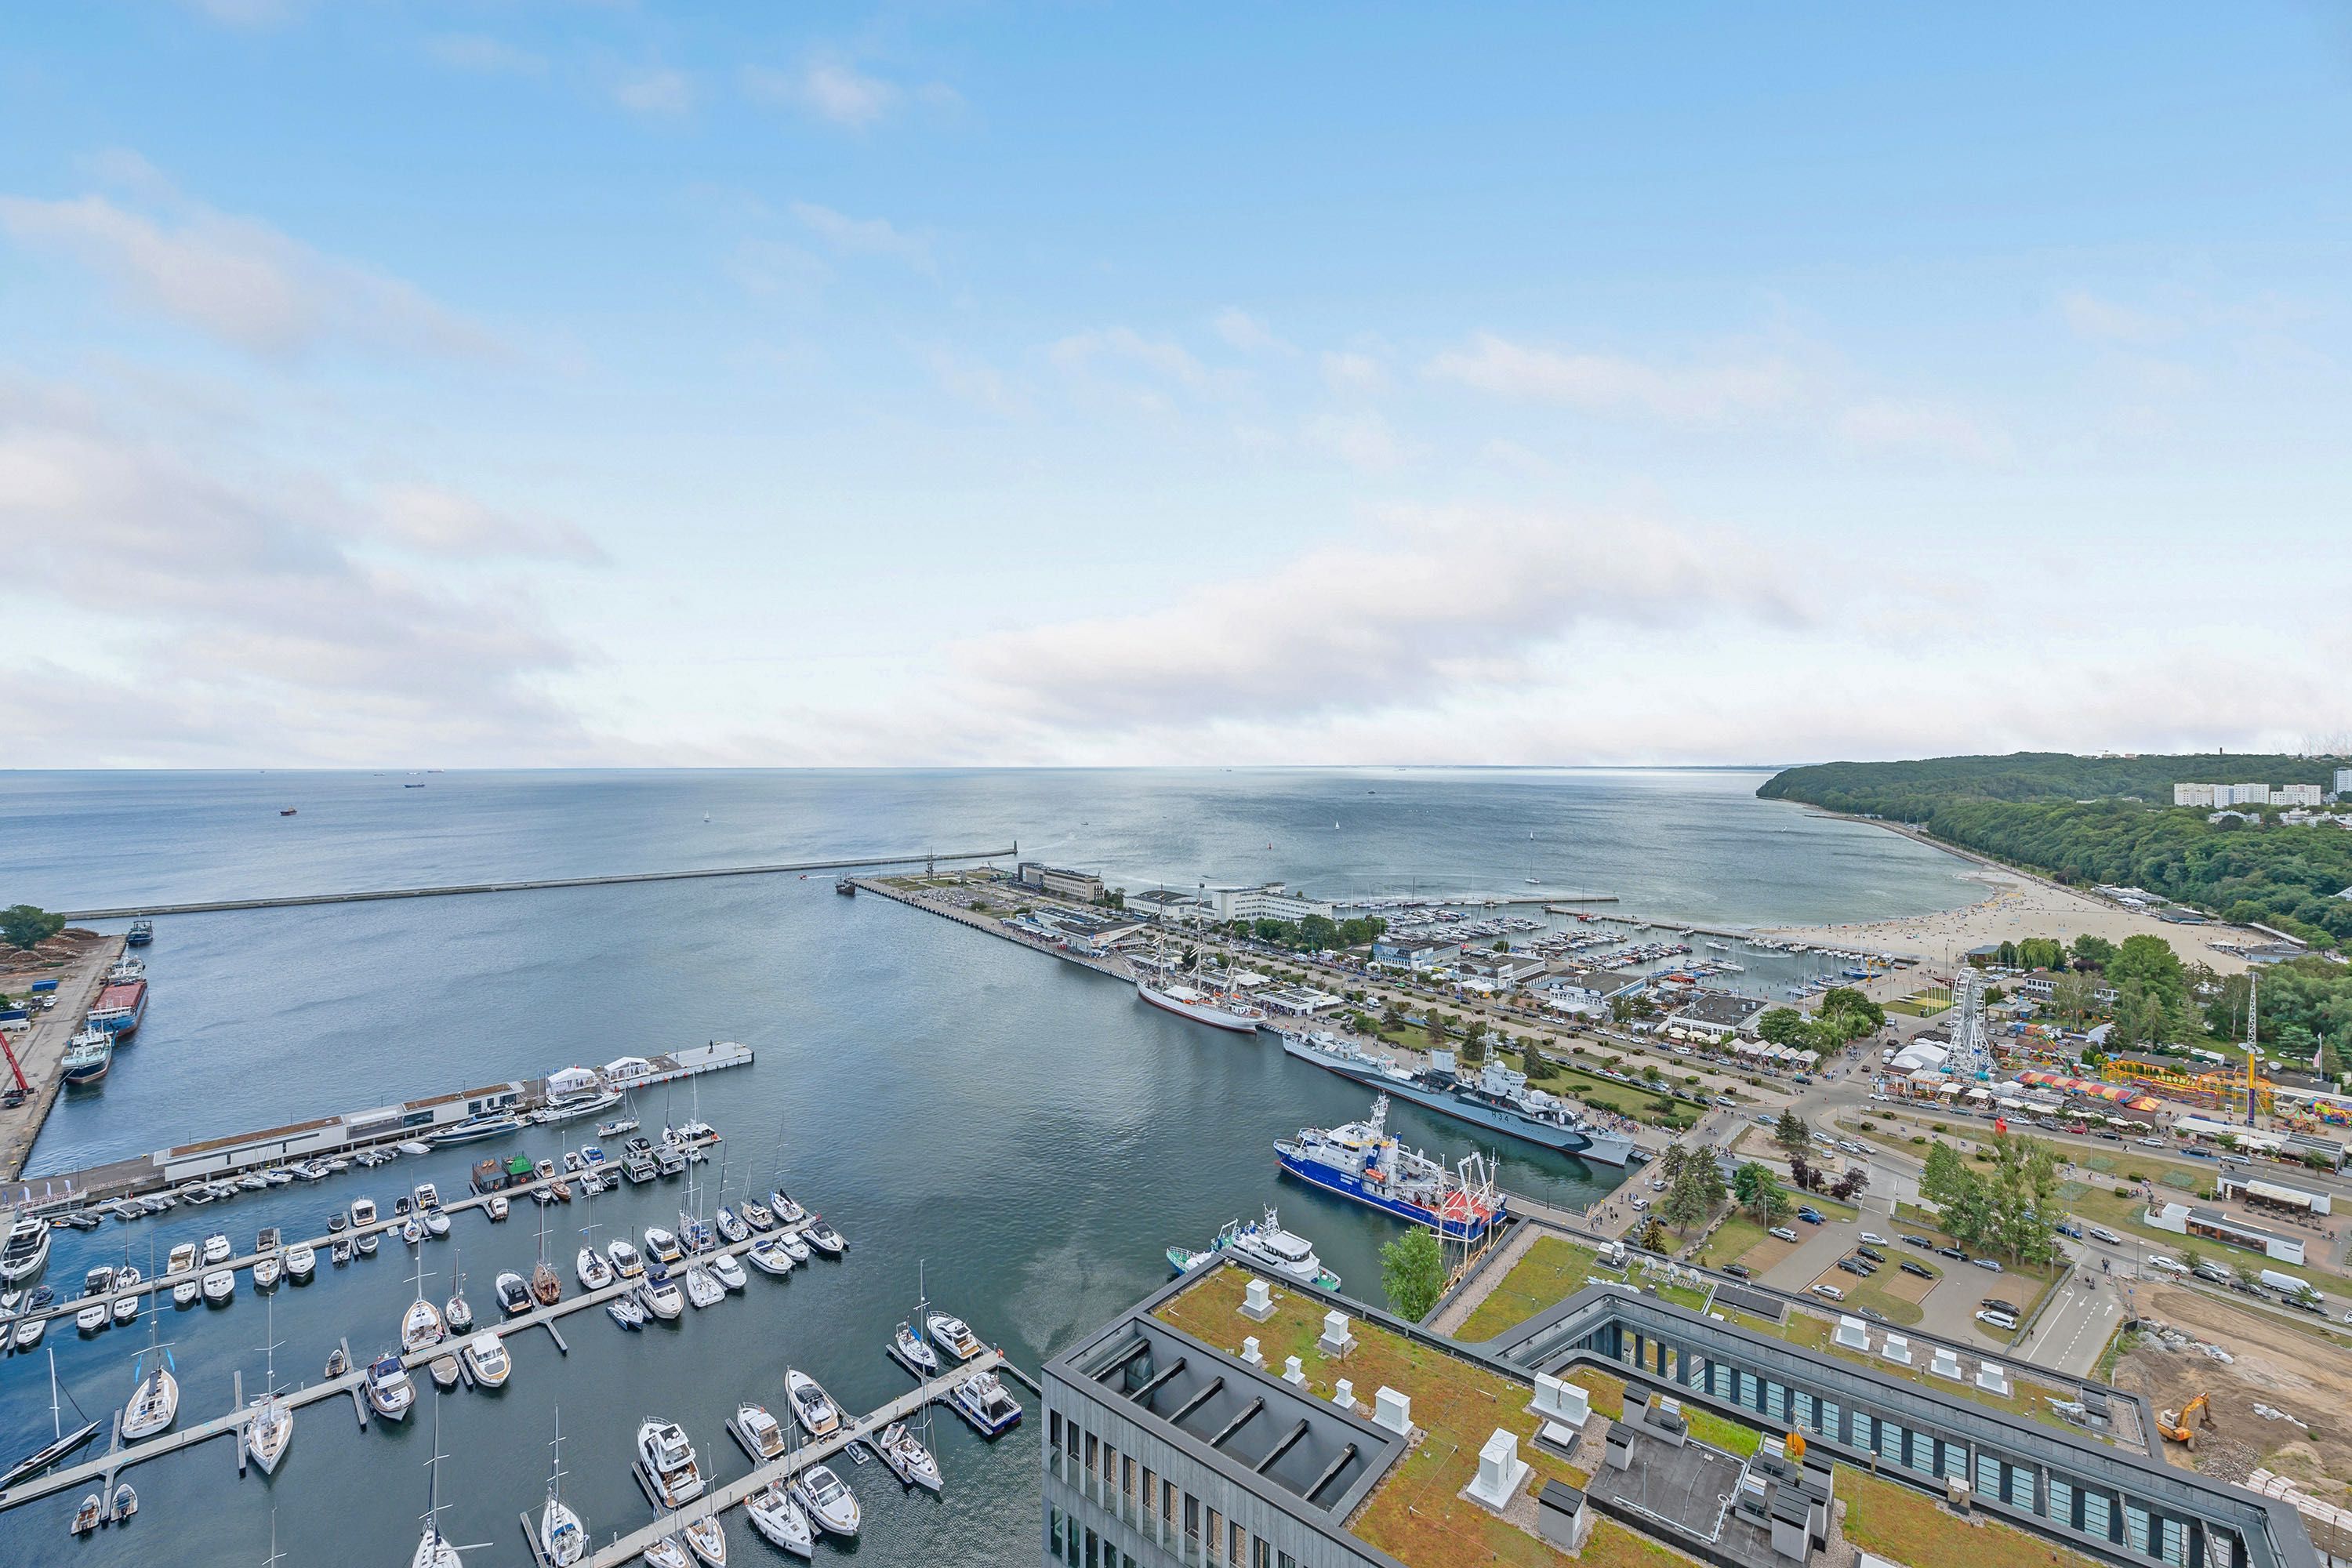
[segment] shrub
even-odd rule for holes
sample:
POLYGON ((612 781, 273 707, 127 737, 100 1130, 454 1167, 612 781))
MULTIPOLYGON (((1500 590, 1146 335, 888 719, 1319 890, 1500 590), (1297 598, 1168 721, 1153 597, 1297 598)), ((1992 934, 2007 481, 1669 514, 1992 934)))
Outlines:
POLYGON ((2113 1189, 2114 1195, 2119 1198, 2129 1198, 2132 1194, 2131 1188, 2119 1185, 2113 1189))
POLYGON ((1926 1135, 1916 1135, 1909 1138, 1909 1142, 1914 1145, 1926 1146, 1930 1141, 1926 1135))

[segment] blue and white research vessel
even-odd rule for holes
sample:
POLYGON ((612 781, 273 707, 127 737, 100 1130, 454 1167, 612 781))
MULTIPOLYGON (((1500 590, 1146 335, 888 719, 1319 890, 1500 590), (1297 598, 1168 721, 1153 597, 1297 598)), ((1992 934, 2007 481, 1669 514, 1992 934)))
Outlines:
POLYGON ((1451 1052, 1433 1052, 1430 1068, 1417 1073, 1328 1034, 1285 1031, 1282 1037, 1286 1053, 1412 1104, 1588 1161, 1622 1167, 1637 1155, 1633 1138, 1595 1123, 1572 1103, 1528 1086, 1525 1075, 1490 1061, 1475 1080, 1458 1078, 1451 1052))
POLYGON ((1435 1229, 1443 1239, 1477 1242, 1504 1215, 1504 1201, 1479 1155, 1465 1158, 1459 1173, 1418 1151, 1406 1150, 1385 1127, 1390 1099, 1382 1093, 1367 1120, 1330 1129, 1306 1129, 1275 1144, 1280 1168, 1301 1179, 1398 1217, 1435 1229))

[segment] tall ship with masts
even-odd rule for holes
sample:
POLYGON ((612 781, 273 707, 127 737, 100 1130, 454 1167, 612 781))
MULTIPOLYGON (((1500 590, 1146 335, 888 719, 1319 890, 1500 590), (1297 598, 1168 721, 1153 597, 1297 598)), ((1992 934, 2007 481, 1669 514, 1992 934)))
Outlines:
POLYGON ((1205 976, 1169 965, 1163 953, 1156 952, 1150 959, 1134 961, 1132 967, 1139 997, 1153 1006, 1210 1026, 1236 1033, 1254 1033, 1267 1018, 1263 1009, 1234 987, 1232 980, 1214 984, 1205 976))

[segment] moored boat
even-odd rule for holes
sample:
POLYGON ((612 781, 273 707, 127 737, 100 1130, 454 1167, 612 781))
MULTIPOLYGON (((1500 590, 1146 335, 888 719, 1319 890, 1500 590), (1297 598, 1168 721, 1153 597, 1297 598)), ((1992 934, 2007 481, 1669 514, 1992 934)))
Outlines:
POLYGON ((794 1368, 788 1367, 785 1379, 788 1396, 797 1420, 810 1436, 820 1438, 829 1436, 840 1428, 842 1417, 839 1406, 816 1380, 794 1368))
POLYGON ((394 1421, 404 1419, 415 1402, 415 1389, 412 1378, 397 1354, 387 1353, 370 1365, 365 1377, 365 1394, 371 1408, 382 1418, 394 1421))
POLYGON ((1436 1229, 1444 1239, 1478 1240, 1503 1216, 1505 1204, 1479 1156, 1469 1156, 1458 1173, 1419 1152, 1406 1150, 1386 1128, 1389 1096, 1381 1094, 1367 1120, 1330 1129, 1307 1129, 1275 1143, 1280 1168, 1316 1185, 1402 1218, 1436 1229))
POLYGON ((943 1489, 943 1482, 937 1460, 925 1445, 913 1435, 904 1423, 895 1422, 887 1426, 873 1446, 883 1461, 904 1484, 922 1487, 936 1493, 943 1489))
POLYGON ((926 1313, 925 1323, 930 1341, 941 1350, 962 1362, 982 1353, 985 1347, 964 1321, 949 1313, 935 1310, 926 1313))
POLYGON ((746 1511, 758 1532, 778 1549, 803 1558, 813 1557, 814 1535, 806 1517, 786 1489, 773 1482, 746 1499, 746 1511))
POLYGON ((996 1436, 1022 1419, 1023 1408, 1005 1389, 992 1372, 982 1371, 959 1382, 950 1392, 951 1404, 984 1436, 996 1436))
POLYGON ((861 1522, 861 1513, 856 1497, 827 1464, 816 1463, 803 1470, 792 1484, 794 1495, 812 1522, 830 1533, 846 1537, 856 1535, 861 1522))
POLYGON ((635 1445, 642 1472, 656 1492, 662 1507, 674 1510, 701 1495, 705 1485, 692 1445, 677 1424, 654 1417, 640 1424, 635 1445))
POLYGON ((478 1386, 493 1389, 502 1386, 511 1373, 512 1362, 500 1336, 493 1332, 484 1331, 467 1338, 460 1351, 461 1359, 478 1386))

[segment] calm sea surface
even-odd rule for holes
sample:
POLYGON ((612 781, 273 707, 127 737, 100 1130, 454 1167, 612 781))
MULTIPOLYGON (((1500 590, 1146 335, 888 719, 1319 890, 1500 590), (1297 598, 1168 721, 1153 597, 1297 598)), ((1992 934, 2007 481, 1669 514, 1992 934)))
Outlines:
MULTIPOLYGON (((543 1494, 559 1405, 566 1490, 601 1541, 649 1517, 626 1471, 635 1425, 650 1414, 679 1420, 722 1479, 748 1468, 721 1423, 746 1398, 782 1411, 784 1366, 804 1368, 860 1411, 908 1386, 882 1347, 926 1276, 929 1292, 1029 1368, 1166 1278, 1162 1249, 1276 1202, 1358 1295, 1379 1299, 1377 1250, 1391 1222, 1276 1176, 1274 1137, 1362 1115, 1365 1095, 1260 1043, 1215 1033, 1140 1005, 1124 985, 880 899, 840 900, 815 876, 698 881, 167 919, 147 955, 154 994, 143 1029, 100 1087, 65 1098, 34 1152, 34 1177, 173 1143, 634 1053, 730 1038, 755 1047, 757 1065, 699 1079, 699 1112, 726 1134, 728 1189, 778 1178, 848 1233, 851 1252, 636 1336, 590 1312, 566 1321, 567 1357, 542 1332, 517 1340, 509 1386, 441 1400, 443 1524, 474 1565, 529 1563, 517 1518, 543 1494)), ((1129 773, 0 774, 0 901, 78 907, 997 846, 1101 870, 1125 887, 1284 879, 1320 895, 1609 890, 1631 911, 1727 925, 1876 919, 1969 902, 1961 864, 1897 837, 1752 798, 1761 773, 1204 770, 1129 773)), ((425 1499, 431 1399, 404 1426, 360 1433, 347 1402, 309 1406, 277 1477, 238 1479, 226 1441, 136 1468, 138 1521, 73 1542, 65 1496, 9 1516, 12 1563, 259 1563, 272 1526, 292 1563, 406 1563, 425 1499)), ((228 1409, 234 1373, 257 1386, 271 1337, 281 1381, 315 1380, 339 1336, 362 1354, 386 1347, 415 1286, 397 1244, 260 1303, 245 1275, 232 1306, 163 1313, 189 1423, 228 1409)), ((856 1552, 899 1564, 1036 1562, 1035 1437, 1024 1427, 992 1448, 940 1414, 945 1499, 903 1495, 878 1466, 842 1468, 867 1510, 856 1552)), ((329 1209, 430 1180, 449 1194, 486 1152, 556 1152, 555 1129, 59 1238, 46 1278, 70 1293, 85 1269, 225 1230, 244 1252, 265 1224, 316 1236, 329 1209)), ((478 1313, 496 1273, 536 1256, 535 1209, 497 1226, 472 1214, 423 1253, 436 1300, 460 1268, 478 1313)), ((51 1331, 63 1383, 93 1416, 122 1402, 145 1323, 86 1339, 51 1331)), ((665 1182, 550 1210, 563 1269, 590 1222, 600 1239, 675 1221, 683 1184, 665 1182)), ((50 1427, 45 1356, 0 1363, 0 1453, 37 1447, 50 1427)), ((1612 1184, 1607 1174, 1509 1142, 1496 1150, 1507 1186, 1576 1205, 1612 1184)), ((1452 1159, 1472 1150, 1461 1125, 1398 1110, 1407 1139, 1452 1159)), ((684 1088, 638 1107, 650 1125, 690 1109, 684 1088)), ((728 1527, 746 1562, 769 1554, 737 1514, 728 1527)))

